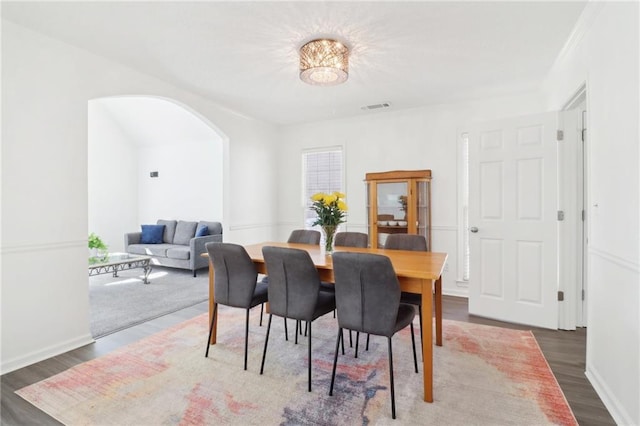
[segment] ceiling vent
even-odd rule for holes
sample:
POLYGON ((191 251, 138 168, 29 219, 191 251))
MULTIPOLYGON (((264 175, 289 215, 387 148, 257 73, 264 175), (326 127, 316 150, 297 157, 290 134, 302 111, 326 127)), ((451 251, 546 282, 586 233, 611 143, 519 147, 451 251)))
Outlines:
POLYGON ((361 107, 362 110, 372 110, 388 108, 391 106, 389 102, 384 102, 382 103, 369 105, 361 107))

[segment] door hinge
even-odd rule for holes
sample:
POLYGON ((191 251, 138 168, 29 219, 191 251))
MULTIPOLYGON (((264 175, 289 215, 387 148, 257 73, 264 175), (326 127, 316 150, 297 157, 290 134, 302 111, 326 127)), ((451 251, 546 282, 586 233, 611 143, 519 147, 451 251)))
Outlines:
POLYGON ((562 291, 558 291, 558 295, 557 297, 558 301, 564 301, 564 292, 562 291))
POLYGON ((585 221, 586 215, 585 210, 582 210, 581 215, 582 221, 585 221))
POLYGON ((581 294, 581 298, 584 302, 585 298, 585 291, 586 290, 582 289, 581 294))
POLYGON ((557 213, 557 220, 559 221, 563 221, 564 219, 564 211, 560 210, 557 213))
POLYGON ((557 139, 558 141, 562 141, 564 138, 564 132, 561 130, 557 130, 557 139))

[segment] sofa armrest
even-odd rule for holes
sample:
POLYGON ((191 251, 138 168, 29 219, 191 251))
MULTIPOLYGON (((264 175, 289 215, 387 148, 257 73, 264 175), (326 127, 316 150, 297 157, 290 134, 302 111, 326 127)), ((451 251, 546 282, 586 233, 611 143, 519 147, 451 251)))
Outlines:
POLYGON ((194 269, 204 268, 202 267, 208 266, 208 259, 200 255, 207 252, 205 245, 210 242, 222 242, 223 234, 217 234, 215 235, 209 235, 201 237, 195 237, 190 240, 190 246, 191 258, 194 269))
POLYGON ((140 242, 141 236, 141 232, 134 232, 132 233, 125 233, 124 238, 124 251, 128 253, 128 246, 132 244, 139 244, 140 242))

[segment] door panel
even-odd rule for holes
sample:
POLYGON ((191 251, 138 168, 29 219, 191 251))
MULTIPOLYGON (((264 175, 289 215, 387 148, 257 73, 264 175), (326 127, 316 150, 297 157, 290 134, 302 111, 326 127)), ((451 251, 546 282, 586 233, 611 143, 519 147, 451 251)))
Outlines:
POLYGON ((514 118, 469 126, 469 225, 479 230, 470 234, 471 263, 469 312, 473 314, 513 322, 557 329, 557 144, 556 140, 557 112, 514 118))
POLYGON ((483 238, 480 242, 480 246, 481 250, 479 254, 480 260, 481 284, 481 296, 499 299, 504 299, 502 272, 503 270, 502 261, 504 257, 503 252, 503 245, 502 240, 483 238))

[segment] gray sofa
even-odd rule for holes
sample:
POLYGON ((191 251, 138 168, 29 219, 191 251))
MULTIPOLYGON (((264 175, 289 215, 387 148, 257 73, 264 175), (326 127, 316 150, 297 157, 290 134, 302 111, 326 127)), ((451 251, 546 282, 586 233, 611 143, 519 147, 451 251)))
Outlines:
POLYGON ((125 233, 125 252, 132 254, 139 254, 152 256, 152 263, 164 266, 191 270, 195 278, 197 270, 208 266, 208 259, 200 255, 206 252, 205 244, 209 242, 222 242, 222 226, 220 222, 168 220, 158 220, 156 225, 165 225, 161 243, 153 244, 140 244, 142 232, 125 233), (203 226, 207 226, 209 235, 196 237, 196 233, 203 226))

